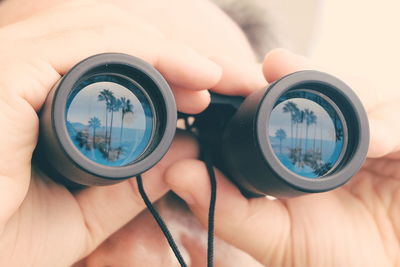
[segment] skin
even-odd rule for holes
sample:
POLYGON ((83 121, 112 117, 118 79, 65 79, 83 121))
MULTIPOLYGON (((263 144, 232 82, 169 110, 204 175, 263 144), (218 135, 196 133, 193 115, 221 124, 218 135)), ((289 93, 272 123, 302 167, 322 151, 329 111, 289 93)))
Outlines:
MULTIPOLYGON (((262 70, 256 62, 248 44, 235 25, 207 1, 193 1, 190 5, 176 0, 169 2, 168 11, 148 12, 158 1, 116 1, 113 5, 98 1, 75 1, 71 2, 43 0, 39 1, 7 0, 0 4, 0 103, 0 141, 0 203, 0 266, 69 266, 82 259, 80 266, 177 266, 166 256, 170 249, 160 241, 161 237, 148 213, 142 213, 144 206, 137 192, 134 179, 113 186, 88 188, 78 192, 70 192, 47 177, 30 163, 38 133, 38 118, 36 114, 54 83, 77 62, 91 55, 103 52, 123 52, 137 56, 154 65, 172 85, 179 110, 188 113, 198 113, 207 106, 209 99, 206 89, 210 88, 220 93, 245 96, 266 84, 296 70, 312 68, 311 64, 303 58, 283 50, 272 51, 265 59, 262 70), (201 20, 202 15, 207 15, 207 20, 201 20), (203 31, 208 35, 197 34, 203 31)), ((400 226, 399 137, 394 134, 398 132, 398 93, 387 91, 384 98, 375 97, 377 92, 355 85, 356 91, 364 102, 369 113, 372 137, 368 160, 361 171, 344 187, 330 192, 287 200, 245 199, 229 181, 218 172, 218 200, 216 218, 216 234, 225 241, 248 253, 266 266, 400 266, 399 251, 400 226)), ((203 163, 197 160, 198 148, 190 136, 179 133, 166 157, 157 166, 143 175, 145 186, 153 201, 158 199, 170 188, 186 201, 193 212, 205 226, 208 209, 209 183, 203 163)), ((186 238, 187 246, 195 267, 205 258, 198 255, 196 245, 186 238)))

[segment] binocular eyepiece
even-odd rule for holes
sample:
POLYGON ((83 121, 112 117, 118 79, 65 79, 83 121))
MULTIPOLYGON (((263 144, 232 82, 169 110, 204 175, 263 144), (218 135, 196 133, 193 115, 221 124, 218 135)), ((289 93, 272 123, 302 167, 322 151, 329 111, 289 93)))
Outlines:
POLYGON ((177 113, 175 101, 171 90, 168 84, 159 72, 142 60, 123 54, 106 53, 91 57, 74 66, 55 86, 48 95, 40 116, 40 133, 38 158, 43 169, 54 178, 71 187, 82 185, 89 186, 114 184, 122 180, 141 174, 157 163, 164 156, 172 142, 176 130, 177 113))
MULTIPOLYGON (((315 71, 301 71, 284 77, 264 89, 257 91, 245 98, 212 94, 212 104, 202 113, 194 116, 194 125, 202 143, 210 148, 214 163, 249 197, 268 195, 279 197, 288 197, 331 190, 345 183, 359 170, 365 159, 369 142, 369 130, 367 117, 360 101, 351 89, 340 80, 330 75, 315 71)), ((107 53, 91 57, 77 64, 57 83, 48 96, 40 115, 40 141, 36 154, 42 169, 50 175, 68 186, 87 185, 108 185, 141 174, 156 164, 164 156, 173 140, 177 121, 177 113, 175 101, 168 83, 152 66, 137 58, 123 54, 107 53)))

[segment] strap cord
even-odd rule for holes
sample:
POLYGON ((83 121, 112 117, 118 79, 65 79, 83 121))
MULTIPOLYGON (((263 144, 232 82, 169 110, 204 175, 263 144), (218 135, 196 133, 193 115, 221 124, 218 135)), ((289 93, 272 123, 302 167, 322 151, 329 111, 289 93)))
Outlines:
MULTIPOLYGON (((214 231, 215 211, 217 191, 217 183, 212 161, 211 156, 206 143, 199 142, 204 144, 202 144, 203 154, 202 152, 203 159, 206 165, 207 170, 210 180, 211 188, 211 192, 209 208, 208 219, 208 228, 207 251, 207 267, 213 267, 214 253, 214 231)), ((158 224, 168 242, 170 247, 174 253, 178 261, 182 267, 188 267, 184 260, 181 253, 174 240, 167 226, 164 221, 155 208, 149 199, 144 189, 141 175, 137 175, 137 181, 138 189, 145 204, 152 215, 158 224)), ((191 132, 192 126, 189 122, 187 117, 185 117, 184 120, 187 131, 191 132)))
POLYGON ((210 155, 206 150, 204 154, 204 159, 210 180, 211 188, 211 192, 209 208, 208 221, 208 235, 207 258, 207 266, 209 267, 213 267, 214 247, 214 229, 215 215, 215 211, 217 191, 217 183, 213 166, 210 155))
MULTIPOLYGON (((208 234, 207 257, 207 267, 213 267, 214 249, 214 220, 216 200, 217 185, 216 180, 215 173, 209 157, 206 152, 206 154, 204 157, 211 184, 211 195, 209 208, 208 223, 208 234)), ((164 221, 155 208, 149 199, 144 189, 141 175, 136 176, 138 188, 142 198, 148 209, 158 224, 168 242, 176 257, 178 261, 182 267, 188 267, 184 260, 181 253, 174 240, 167 226, 164 221)))
POLYGON ((158 224, 163 233, 166 238, 178 261, 182 267, 187 267, 187 265, 184 260, 169 230, 164 221, 152 204, 144 190, 141 174, 136 177, 137 181, 138 189, 144 202, 152 215, 158 224))

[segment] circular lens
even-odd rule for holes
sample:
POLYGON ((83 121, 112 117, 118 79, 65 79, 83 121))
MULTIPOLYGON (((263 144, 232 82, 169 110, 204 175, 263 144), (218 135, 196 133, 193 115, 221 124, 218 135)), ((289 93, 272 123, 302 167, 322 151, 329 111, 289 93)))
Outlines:
POLYGON ((317 92, 306 89, 297 89, 288 92, 280 97, 271 113, 269 120, 268 131, 270 141, 273 151, 282 164, 291 171, 298 175, 308 178, 317 178, 325 175, 334 169, 340 162, 346 148, 347 142, 347 128, 342 114, 335 104, 331 100, 317 92))
POLYGON ((79 83, 73 90, 68 99, 66 111, 66 119, 68 135, 77 149, 85 156, 89 159, 99 164, 109 166, 123 166, 128 165, 139 159, 151 142, 154 128, 154 114, 148 97, 137 83, 125 78, 115 75, 99 75, 86 79, 79 83))

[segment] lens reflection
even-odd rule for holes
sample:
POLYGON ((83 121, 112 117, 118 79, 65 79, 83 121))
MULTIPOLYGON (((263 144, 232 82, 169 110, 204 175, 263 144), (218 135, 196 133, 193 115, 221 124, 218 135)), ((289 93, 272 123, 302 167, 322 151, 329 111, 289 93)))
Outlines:
POLYGON ((315 178, 323 176, 333 169, 340 160, 345 144, 345 128, 338 110, 333 107, 329 102, 312 91, 304 89, 300 90, 291 91, 281 97, 275 106, 271 114, 269 122, 269 136, 272 148, 278 158, 288 169, 297 174, 307 178, 315 178))
POLYGON ((97 163, 108 166, 123 166, 131 163, 139 157, 144 152, 150 141, 153 130, 153 114, 149 101, 142 91, 130 81, 118 76, 95 76, 79 84, 73 91, 69 98, 66 111, 67 131, 72 141, 80 152, 91 160, 97 163))

